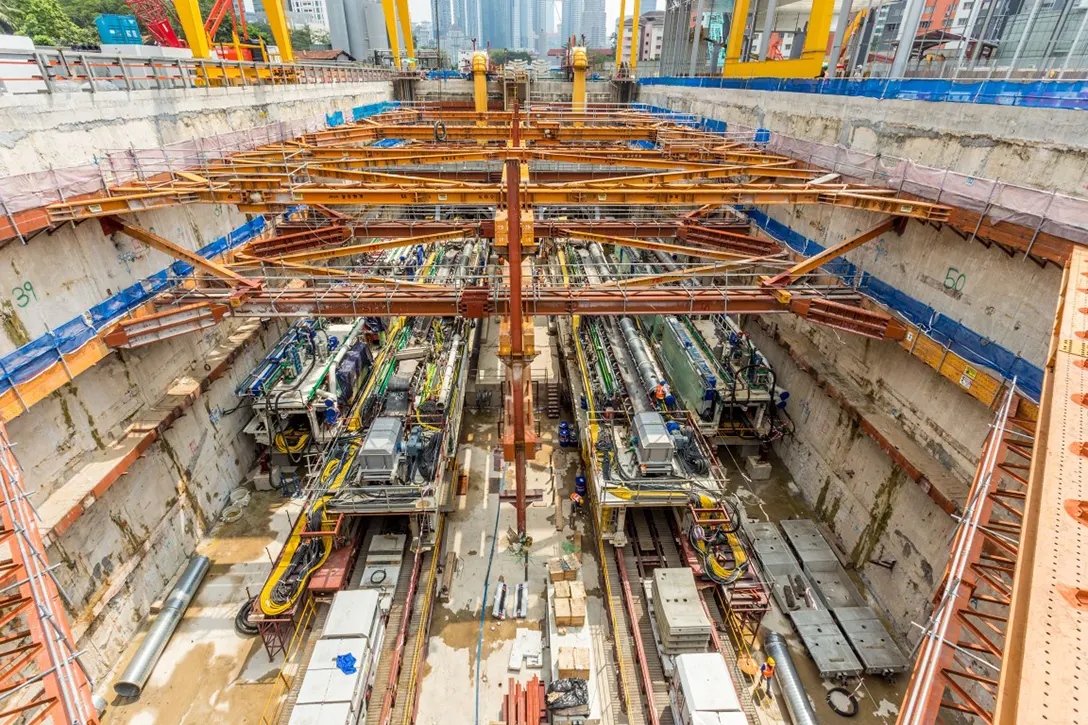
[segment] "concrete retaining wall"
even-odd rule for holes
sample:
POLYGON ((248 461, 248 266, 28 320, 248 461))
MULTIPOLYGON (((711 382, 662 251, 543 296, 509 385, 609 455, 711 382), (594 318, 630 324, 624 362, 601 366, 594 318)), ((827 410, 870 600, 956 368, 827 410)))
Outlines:
POLYGON ((193 89, 182 90, 54 94, 35 96, 0 96, 0 176, 91 163, 107 151, 153 148, 179 142, 288 121, 303 119, 342 109, 350 119, 350 108, 392 98, 392 83, 375 81, 359 83, 193 89))
MULTIPOLYGON (((247 421, 244 411, 227 414, 238 403, 233 390, 279 336, 286 324, 279 321, 262 330, 240 352, 229 371, 204 391, 176 422, 49 547, 48 554, 67 593, 72 625, 92 675, 105 673, 133 638, 145 616, 222 509, 228 492, 240 483, 256 456, 251 439, 240 432, 247 421)), ((0 98, 0 175, 91 163, 105 150, 152 147, 320 115, 392 98, 391 83, 355 84, 62 95, 0 98)), ((94 461, 176 383, 203 379, 207 354, 224 343, 241 322, 229 320, 218 327, 136 350, 116 352, 8 424, 28 488, 38 504, 94 461)), ((169 265, 173 260, 122 235, 107 238, 93 221, 34 236, 26 245, 10 241, 0 252, 0 351, 8 352, 103 301, 106 297, 169 265)), ((228 207, 188 206, 131 215, 134 222, 190 249, 200 248, 242 224, 247 217, 228 207)))
POLYGON ((794 138, 847 147, 856 151, 907 158, 924 165, 1079 196, 1088 196, 1088 143, 1081 114, 1075 111, 950 103, 937 103, 763 91, 655 86, 639 86, 638 101, 754 128, 765 128, 794 138))
MULTIPOLYGON (((910 622, 923 622, 929 610, 929 601, 947 563, 949 540, 956 524, 860 427, 858 422, 781 348, 759 325, 749 322, 745 328, 776 370, 777 384, 790 392, 788 411, 797 428, 794 434, 775 443, 775 449, 818 518, 828 525, 867 586, 870 602, 884 611, 900 639, 913 642, 918 632, 910 622)), ((932 394, 932 387, 943 388, 942 393, 967 398, 958 389, 932 374, 928 380, 912 381, 918 395, 932 394)), ((965 437, 977 434, 977 416, 965 416, 965 437)), ((785 317, 778 317, 775 324, 791 324, 785 317)))

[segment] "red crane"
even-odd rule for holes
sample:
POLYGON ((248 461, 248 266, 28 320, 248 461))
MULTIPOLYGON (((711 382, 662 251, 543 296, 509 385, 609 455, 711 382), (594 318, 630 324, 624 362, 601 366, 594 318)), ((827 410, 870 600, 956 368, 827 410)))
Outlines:
POLYGON ((187 46, 177 35, 171 23, 162 0, 125 0, 126 4, 130 7, 138 20, 143 23, 157 44, 165 47, 182 48, 187 46))

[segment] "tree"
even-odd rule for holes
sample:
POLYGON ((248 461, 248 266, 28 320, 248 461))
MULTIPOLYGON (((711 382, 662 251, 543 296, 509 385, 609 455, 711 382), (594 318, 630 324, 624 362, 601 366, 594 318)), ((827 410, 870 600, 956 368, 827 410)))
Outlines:
POLYGON ((291 43, 294 50, 307 51, 313 49, 313 32, 308 24, 302 27, 294 30, 290 33, 291 43))
POLYGON ((59 4, 75 25, 91 32, 96 32, 94 19, 101 15, 133 15, 133 12, 123 0, 59 0, 59 4))
POLYGON ((18 13, 13 3, 9 0, 0 0, 0 31, 7 33, 13 32, 18 22, 18 13))
POLYGON ((15 6, 18 17, 14 33, 29 37, 38 45, 55 45, 62 46, 92 43, 97 38, 87 29, 78 27, 55 0, 17 0, 15 6))
POLYGON ((503 65, 511 61, 522 60, 529 62, 533 61, 530 53, 526 51, 502 49, 492 49, 490 52, 490 59, 497 65, 503 65))

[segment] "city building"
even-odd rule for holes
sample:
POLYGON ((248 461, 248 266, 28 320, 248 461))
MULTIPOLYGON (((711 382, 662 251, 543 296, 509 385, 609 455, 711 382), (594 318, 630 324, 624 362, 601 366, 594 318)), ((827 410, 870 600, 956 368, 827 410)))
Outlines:
POLYGON ((480 0, 481 45, 489 45, 493 48, 512 48, 512 0, 480 0))
MULTIPOLYGON (((639 61, 659 60, 661 54, 663 38, 663 11, 650 11, 641 15, 639 20, 637 57, 639 61)), ((629 17, 624 20, 624 59, 629 58, 633 20, 629 17)))
POLYGON ((301 27, 305 26, 326 31, 330 30, 326 0, 288 0, 288 16, 292 27, 301 27))
POLYGON ((560 40, 562 47, 566 45, 573 35, 576 44, 580 43, 583 30, 583 16, 586 0, 562 0, 561 11, 560 40))
POLYGON ((609 38, 614 29, 608 27, 605 0, 584 0, 584 7, 582 17, 582 32, 585 36, 586 47, 593 48, 604 48, 609 47, 609 38))

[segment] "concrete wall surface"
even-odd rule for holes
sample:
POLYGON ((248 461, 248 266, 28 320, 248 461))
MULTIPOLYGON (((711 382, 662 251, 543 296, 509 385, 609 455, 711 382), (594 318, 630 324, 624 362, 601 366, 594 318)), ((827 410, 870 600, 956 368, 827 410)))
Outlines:
MULTIPOLYGON (((902 236, 891 230, 844 256, 859 268, 1038 366, 1043 366, 1048 347, 1062 274, 1061 269, 1051 263, 1043 267, 1019 254, 1013 258, 997 247, 986 248, 982 243, 966 241, 951 229, 910 221, 902 236)), ((874 226, 882 218, 873 212, 817 205, 763 206, 764 213, 824 247, 833 246, 874 226)))
MULTIPOLYGON (((46 551, 65 590, 74 631, 92 675, 105 673, 137 632, 139 625, 221 511, 230 492, 254 463, 255 446, 241 430, 248 421, 245 411, 228 414, 238 403, 233 391, 287 327, 281 320, 262 327, 243 347, 237 329, 255 322, 228 319, 217 327, 132 350, 116 351, 8 424, 26 484, 38 505, 81 474, 96 482, 102 474, 94 467, 112 455, 110 448, 135 420, 157 419, 156 403, 170 390, 189 389, 208 374, 207 357, 214 349, 240 348, 228 372, 213 383, 111 486, 85 504, 84 513, 56 538, 46 551)), ((260 128, 276 122, 319 118, 328 113, 392 98, 389 82, 353 84, 0 97, 0 174, 20 174, 93 163, 109 149, 151 148, 186 140, 260 128)), ((36 235, 25 244, 12 240, 0 250, 0 355, 13 350, 81 314, 113 294, 166 267, 174 260, 121 234, 106 236, 95 221, 36 235)), ((193 205, 132 214, 131 221, 189 249, 198 249, 243 224, 247 217, 231 208, 193 205)))
POLYGON ((639 86, 638 101, 678 111, 770 131, 800 139, 844 147, 869 154, 908 158, 922 165, 1078 196, 1088 196, 1088 141, 1081 112, 1069 110, 895 100, 766 91, 656 86, 639 86))
POLYGON ((0 176, 96 162, 107 151, 154 148, 178 142, 264 126, 278 122, 304 119, 341 109, 350 119, 350 108, 392 98, 391 82, 372 81, 359 83, 191 89, 179 90, 0 96, 0 176))
MULTIPOLYGON (((910 623, 924 621, 932 595, 947 561, 950 538, 956 523, 867 435, 853 418, 758 325, 751 322, 744 327, 775 369, 777 384, 790 392, 788 408, 797 430, 775 444, 775 450, 792 475, 808 504, 831 530, 866 585, 870 602, 885 613, 900 641, 916 641, 918 631, 910 623)), ((953 388, 951 393, 975 402, 953 388)), ((775 324, 786 324, 784 319, 775 318, 775 324)))
MULTIPOLYGON (((252 438, 240 432, 249 419, 248 408, 227 414, 238 403, 234 391, 284 330, 283 323, 263 328, 257 338, 241 352, 228 374, 213 383, 158 441, 46 551, 51 563, 60 565, 56 576, 66 591, 74 636, 85 651, 84 661, 95 678, 107 672, 133 639, 152 605, 162 594, 221 512, 230 491, 237 486, 254 463, 256 451, 252 438)), ((109 368, 101 366, 80 377, 81 389, 60 393, 73 405, 93 405, 97 398, 107 399, 110 391, 95 385, 108 377, 109 368)), ((77 411, 68 429, 52 420, 38 429, 54 429, 56 434, 84 435, 91 422, 77 411)), ((36 408, 12 423, 13 436, 24 446, 34 441, 23 423, 43 417, 36 408)), ((179 378, 203 376, 202 366, 179 378)), ((222 338, 232 325, 224 324, 214 335, 222 338)), ((49 442, 36 443, 44 449, 49 442)))

